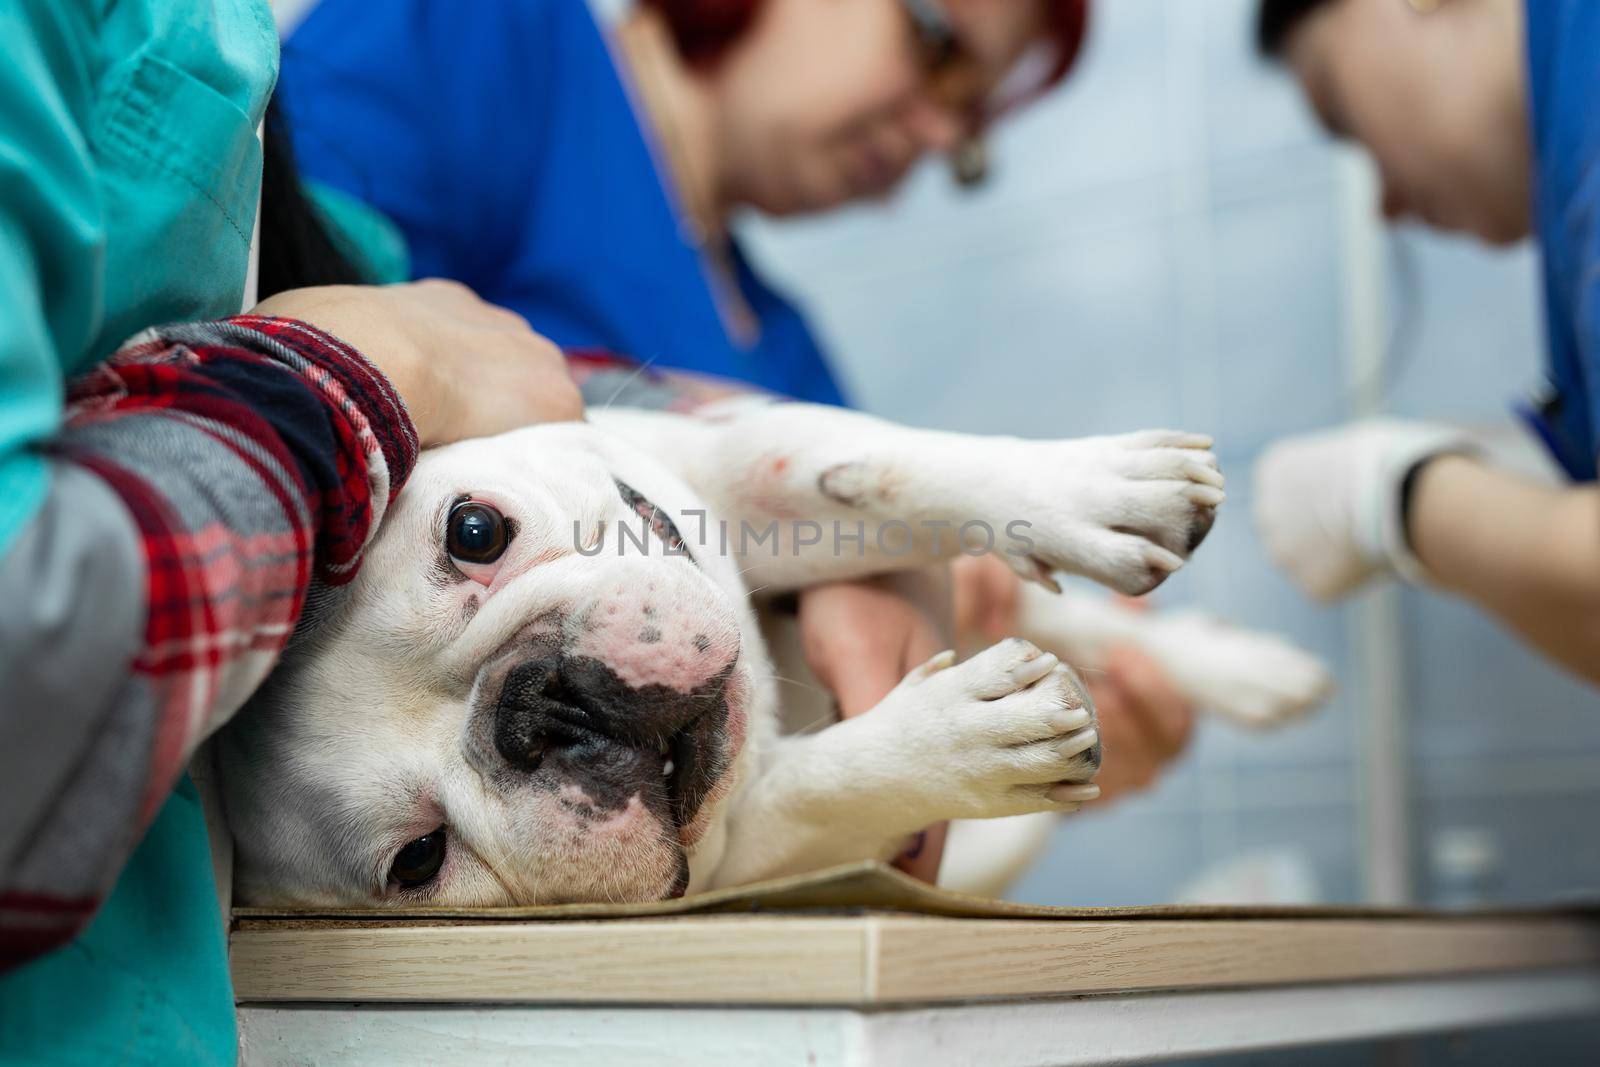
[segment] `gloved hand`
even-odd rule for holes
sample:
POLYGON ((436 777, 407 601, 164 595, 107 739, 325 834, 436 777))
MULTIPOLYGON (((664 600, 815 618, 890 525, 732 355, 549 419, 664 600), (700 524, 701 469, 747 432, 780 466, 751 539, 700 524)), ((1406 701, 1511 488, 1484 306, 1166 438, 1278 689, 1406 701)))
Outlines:
POLYGON ((1284 439, 1270 447, 1257 462, 1254 478, 1254 514, 1258 531, 1274 561, 1310 596, 1326 601, 1341 598, 1378 574, 1393 573, 1414 582, 1426 581, 1425 571, 1409 545, 1404 525, 1402 492, 1407 474, 1422 461, 1439 455, 1477 452, 1472 440, 1459 431, 1435 424, 1376 418, 1321 433, 1284 439))

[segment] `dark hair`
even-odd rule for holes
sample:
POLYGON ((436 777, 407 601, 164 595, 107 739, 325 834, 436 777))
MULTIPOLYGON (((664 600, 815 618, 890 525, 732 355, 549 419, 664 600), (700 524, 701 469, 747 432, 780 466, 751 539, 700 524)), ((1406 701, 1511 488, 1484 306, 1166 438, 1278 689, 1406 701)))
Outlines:
POLYGON ((1313 12, 1333 2, 1333 0, 1261 0, 1257 21, 1256 37, 1258 49, 1264 56, 1277 58, 1282 56, 1290 37, 1313 12))
POLYGON ((284 290, 309 286, 362 283, 365 279, 336 244, 314 203, 308 198, 300 180, 288 128, 274 102, 268 105, 265 127, 260 219, 258 299, 264 299, 284 290))
MULTIPOLYGON (((673 36, 679 51, 690 65, 712 65, 753 26, 765 0, 639 0, 643 5, 655 10, 663 17, 673 36)), ((1059 43, 1061 55, 1048 80, 1051 85, 1065 76, 1082 45, 1087 24, 1089 0, 1054 0, 1049 10, 1048 29, 1059 43)))

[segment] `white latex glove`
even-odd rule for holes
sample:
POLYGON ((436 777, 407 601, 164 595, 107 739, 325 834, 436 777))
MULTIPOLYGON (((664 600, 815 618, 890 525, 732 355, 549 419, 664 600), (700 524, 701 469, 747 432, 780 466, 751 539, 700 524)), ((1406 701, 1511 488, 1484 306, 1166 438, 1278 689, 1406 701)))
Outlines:
POLYGON ((1426 581, 1425 571, 1409 546, 1403 525, 1401 490, 1406 475, 1418 462, 1436 455, 1477 452, 1472 440, 1457 430, 1434 424, 1375 418, 1326 432, 1285 439, 1270 447, 1257 462, 1254 479, 1254 515, 1258 531, 1271 557, 1307 595, 1326 601, 1343 597, 1376 575, 1394 573, 1413 582, 1426 581))

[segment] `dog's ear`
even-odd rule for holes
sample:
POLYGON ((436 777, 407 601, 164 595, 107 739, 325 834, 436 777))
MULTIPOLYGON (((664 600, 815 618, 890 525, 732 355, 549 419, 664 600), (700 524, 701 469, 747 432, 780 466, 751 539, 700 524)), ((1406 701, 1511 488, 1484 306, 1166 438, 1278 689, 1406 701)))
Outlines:
POLYGON ((314 647, 320 638, 339 626, 346 618, 352 601, 351 592, 354 582, 334 586, 315 576, 308 591, 303 609, 284 652, 284 660, 308 647, 314 647))

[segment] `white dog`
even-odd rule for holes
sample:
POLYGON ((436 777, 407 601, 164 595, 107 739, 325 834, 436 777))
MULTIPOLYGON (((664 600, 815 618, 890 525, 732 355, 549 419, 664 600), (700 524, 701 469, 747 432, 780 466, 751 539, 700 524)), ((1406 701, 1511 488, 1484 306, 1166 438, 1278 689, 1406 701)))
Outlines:
MULTIPOLYGON (((810 734, 781 736, 779 699, 750 594, 929 564, 965 549, 993 548, 1024 577, 1049 584, 1055 571, 1085 575, 1124 593, 1146 593, 1178 568, 1211 528, 1223 483, 1206 438, 1166 431, 1068 441, 1029 441, 909 430, 839 409, 744 398, 685 415, 610 409, 580 423, 536 427, 425 453, 378 535, 339 616, 302 639, 220 742, 226 809, 237 843, 237 890, 250 903, 322 905, 491 905, 651 899, 895 853, 916 830, 937 821, 1071 810, 1093 796, 1100 751, 1092 707, 1076 677, 1055 655, 1021 639, 1006 640, 959 664, 947 653, 916 669, 871 713, 810 734)), ((1279 643, 1201 623, 1132 625, 1112 607, 1054 615, 1028 598, 1025 614, 1045 636, 1093 657, 1097 634, 1144 643, 1196 697, 1221 701, 1246 718, 1274 719, 1316 701, 1327 682, 1317 662, 1279 643)))

